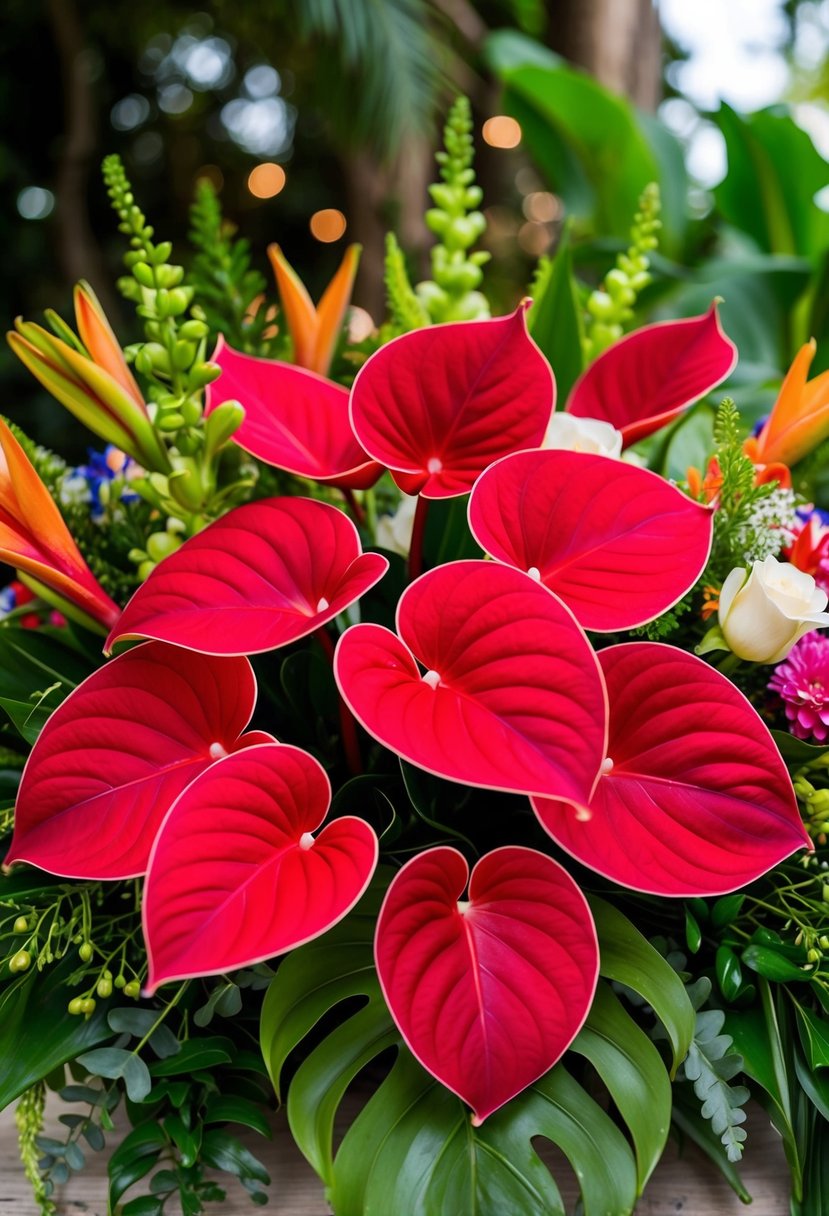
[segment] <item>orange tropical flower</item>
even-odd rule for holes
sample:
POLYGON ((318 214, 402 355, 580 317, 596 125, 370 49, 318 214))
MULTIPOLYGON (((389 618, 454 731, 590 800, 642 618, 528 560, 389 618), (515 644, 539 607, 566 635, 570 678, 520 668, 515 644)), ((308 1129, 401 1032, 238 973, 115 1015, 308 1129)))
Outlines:
POLYGON ((302 281, 284 257, 278 244, 268 246, 268 253, 276 279, 286 323, 293 342, 295 364, 322 375, 327 375, 350 299, 359 262, 361 247, 355 244, 348 247, 338 270, 323 293, 318 306, 314 304, 302 281))
POLYGON ((100 305, 88 284, 80 283, 75 290, 74 301, 79 338, 56 316, 51 321, 61 336, 56 336, 37 324, 17 319, 15 332, 8 333, 8 341, 14 352, 45 388, 95 434, 130 454, 143 468, 168 473, 170 466, 165 448, 153 427, 145 402, 124 358, 123 353, 100 305))
POLYGON ((85 562, 51 496, 7 424, 0 418, 0 560, 16 568, 25 584, 67 615, 98 631, 109 632, 121 611, 99 584, 85 562))
POLYGON ((807 382, 808 372, 816 351, 816 343, 813 339, 801 347, 784 380, 777 399, 759 435, 746 440, 745 451, 755 464, 766 467, 779 464, 790 467, 798 462, 829 436, 829 370, 807 382))

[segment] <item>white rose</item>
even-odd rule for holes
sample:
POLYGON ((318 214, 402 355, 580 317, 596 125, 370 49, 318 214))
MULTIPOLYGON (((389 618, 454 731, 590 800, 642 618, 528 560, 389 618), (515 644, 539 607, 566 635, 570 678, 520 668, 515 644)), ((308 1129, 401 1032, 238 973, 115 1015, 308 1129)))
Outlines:
POLYGON ((799 638, 818 627, 829 625, 829 614, 825 610, 829 596, 818 588, 813 577, 790 564, 769 556, 763 562, 755 561, 748 579, 744 568, 734 568, 724 582, 719 599, 719 624, 728 646, 740 658, 759 663, 776 663, 784 659, 799 638))
POLYGON ((416 496, 406 495, 402 500, 394 516, 384 515, 378 519, 376 531, 376 542, 379 547, 400 554, 404 557, 408 556, 415 512, 418 500, 416 496))
POLYGON ((616 459, 621 456, 622 444, 622 433, 608 423, 597 419, 573 417, 569 414, 560 412, 552 415, 541 446, 545 449, 558 449, 597 454, 616 459))

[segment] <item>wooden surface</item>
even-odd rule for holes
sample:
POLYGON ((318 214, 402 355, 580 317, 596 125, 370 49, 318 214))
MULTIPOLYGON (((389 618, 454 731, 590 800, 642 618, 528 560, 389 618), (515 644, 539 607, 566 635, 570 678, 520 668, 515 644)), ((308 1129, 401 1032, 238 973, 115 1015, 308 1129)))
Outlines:
MULTIPOLYGON (((744 1207, 708 1161, 689 1145, 681 1158, 673 1139, 636 1209, 637 1216, 787 1216, 789 1212, 786 1166, 780 1141, 760 1110, 750 1108, 749 1137, 742 1175, 755 1200, 749 1208, 744 1207)), ((250 1216, 257 1211, 271 1212, 274 1216, 324 1216, 328 1211, 321 1184, 294 1145, 281 1114, 276 1116, 272 1143, 256 1137, 248 1143, 271 1172, 270 1204, 264 1209, 255 1208, 242 1188, 229 1183, 227 1203, 206 1208, 218 1216, 250 1216)), ((39 1216, 19 1166, 12 1109, 0 1112, 0 1216, 39 1216)), ((87 1168, 56 1195, 59 1216, 106 1216, 106 1153, 92 1154, 87 1168)), ((576 1189, 570 1178, 557 1175, 570 1212, 576 1199, 576 1189)), ((55 1121, 59 1110, 51 1108, 46 1134, 66 1133, 55 1121)), ((434 1216, 467 1216, 452 1212, 434 1216)), ((518 1213, 504 1213, 497 1216, 522 1216, 518 1213)), ((400 1211, 385 1216, 408 1216, 400 1211)))

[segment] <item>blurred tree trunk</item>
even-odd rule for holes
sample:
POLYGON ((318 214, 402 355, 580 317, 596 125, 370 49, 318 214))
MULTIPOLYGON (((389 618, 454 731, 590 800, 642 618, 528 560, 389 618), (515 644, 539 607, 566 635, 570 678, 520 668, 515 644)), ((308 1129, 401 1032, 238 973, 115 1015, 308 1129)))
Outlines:
POLYGON ((550 47, 569 60, 586 69, 608 88, 624 95, 645 110, 654 110, 661 99, 661 35, 658 15, 653 0, 556 0, 550 7, 547 36, 550 47))

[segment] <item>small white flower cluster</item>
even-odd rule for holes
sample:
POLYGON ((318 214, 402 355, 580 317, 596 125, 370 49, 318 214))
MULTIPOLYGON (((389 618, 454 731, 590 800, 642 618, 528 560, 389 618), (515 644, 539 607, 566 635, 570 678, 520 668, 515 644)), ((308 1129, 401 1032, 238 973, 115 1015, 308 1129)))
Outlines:
POLYGON ((792 532, 797 522, 795 494, 792 489, 776 488, 768 495, 755 503, 749 517, 734 533, 734 548, 740 550, 747 565, 763 561, 770 556, 776 556, 784 546, 790 543, 792 532))

